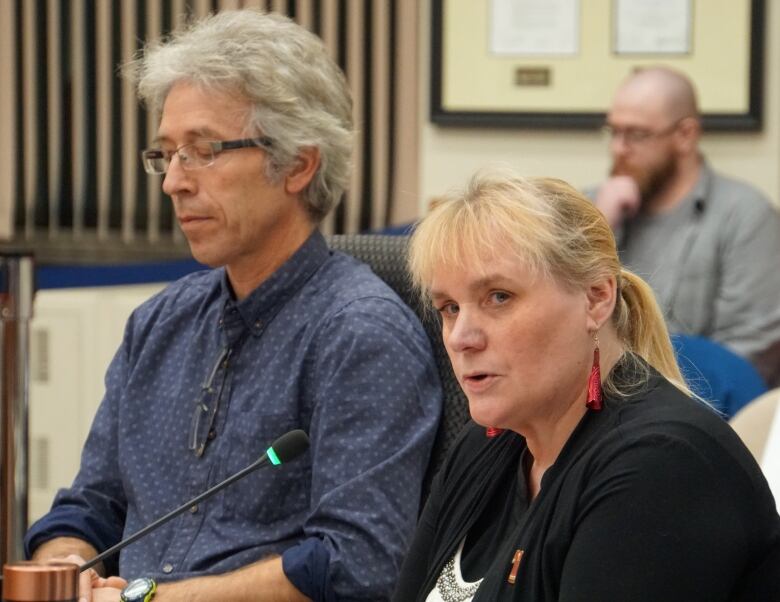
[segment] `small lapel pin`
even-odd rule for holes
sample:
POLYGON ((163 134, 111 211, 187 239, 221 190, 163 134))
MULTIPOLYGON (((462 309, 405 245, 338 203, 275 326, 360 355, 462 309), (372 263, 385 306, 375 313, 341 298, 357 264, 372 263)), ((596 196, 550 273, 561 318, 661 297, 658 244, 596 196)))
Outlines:
POLYGON ((512 567, 507 580, 510 584, 514 585, 516 581, 517 574, 524 551, 518 548, 513 555, 512 563, 512 567))

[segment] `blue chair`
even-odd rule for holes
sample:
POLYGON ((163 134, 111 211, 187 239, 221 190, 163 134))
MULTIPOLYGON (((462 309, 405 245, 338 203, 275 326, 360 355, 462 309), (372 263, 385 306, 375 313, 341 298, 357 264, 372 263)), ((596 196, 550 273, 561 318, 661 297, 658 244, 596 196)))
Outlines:
POLYGON ((720 344, 706 338, 690 335, 674 334, 672 341, 683 376, 693 392, 709 402, 728 419, 749 402, 767 391, 767 386, 753 365, 747 360, 720 344))

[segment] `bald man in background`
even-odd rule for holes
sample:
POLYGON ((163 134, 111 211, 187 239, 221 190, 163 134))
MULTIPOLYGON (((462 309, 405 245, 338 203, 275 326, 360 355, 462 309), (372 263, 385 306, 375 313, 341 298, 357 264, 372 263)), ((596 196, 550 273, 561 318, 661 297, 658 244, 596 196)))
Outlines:
POLYGON ((669 68, 655 67, 636 71, 623 82, 616 93, 604 127, 611 137, 612 168, 610 176, 594 193, 595 202, 614 228, 623 263, 650 282, 663 308, 671 331, 708 337, 752 361, 770 384, 780 385, 780 214, 756 188, 713 171, 699 150, 701 126, 695 91, 688 77, 669 68))

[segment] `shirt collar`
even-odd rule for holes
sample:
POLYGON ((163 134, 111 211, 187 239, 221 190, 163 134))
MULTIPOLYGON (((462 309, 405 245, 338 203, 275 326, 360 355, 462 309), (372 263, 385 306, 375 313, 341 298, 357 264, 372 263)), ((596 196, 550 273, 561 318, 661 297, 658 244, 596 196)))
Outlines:
POLYGON ((227 277, 227 272, 223 271, 221 289, 221 295, 224 301, 221 322, 229 342, 233 342, 247 329, 255 336, 260 336, 267 325, 289 298, 293 296, 329 257, 330 251, 322 234, 316 229, 301 247, 265 281, 241 301, 235 300, 227 277))

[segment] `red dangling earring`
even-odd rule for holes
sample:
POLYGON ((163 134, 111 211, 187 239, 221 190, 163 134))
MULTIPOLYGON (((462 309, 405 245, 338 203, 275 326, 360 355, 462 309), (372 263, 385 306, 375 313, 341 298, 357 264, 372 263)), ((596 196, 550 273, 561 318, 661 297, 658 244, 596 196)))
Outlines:
POLYGON ((600 369, 600 360, 598 334, 594 334, 594 339, 595 345, 592 369, 588 381, 588 392, 586 404, 586 408, 597 411, 602 410, 602 393, 600 369))
POLYGON ((487 427, 486 430, 486 436, 489 438, 494 438, 500 435, 503 431, 504 430, 499 428, 493 427, 487 427))

